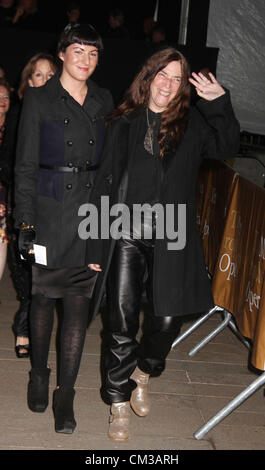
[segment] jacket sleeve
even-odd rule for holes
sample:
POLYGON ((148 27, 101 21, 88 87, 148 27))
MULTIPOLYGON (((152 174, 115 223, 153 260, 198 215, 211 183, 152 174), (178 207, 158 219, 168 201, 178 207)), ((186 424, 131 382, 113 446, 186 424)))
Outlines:
POLYGON ((86 264, 102 264, 103 254, 107 247, 109 240, 101 238, 102 225, 101 225, 103 208, 102 204, 106 203, 106 196, 110 202, 110 197, 112 186, 112 169, 113 147, 113 139, 111 129, 107 127, 104 145, 101 157, 101 163, 95 179, 92 192, 91 191, 90 203, 96 207, 98 216, 98 238, 93 238, 89 237, 87 240, 86 249, 86 264))
POLYGON ((239 123, 235 116, 232 106, 229 91, 227 89, 226 93, 215 100, 209 101, 202 99, 197 102, 197 107, 203 118, 204 122, 204 134, 202 156, 203 158, 216 159, 227 159, 234 158, 237 154, 239 148, 240 136, 240 128, 239 123))
POLYGON ((37 196, 36 192, 39 166, 39 122, 40 120, 37 99, 34 88, 27 90, 24 98, 18 131, 18 136, 16 153, 15 176, 15 208, 14 212, 15 226, 19 226, 23 221, 31 225, 35 225, 35 220, 36 200, 37 196))

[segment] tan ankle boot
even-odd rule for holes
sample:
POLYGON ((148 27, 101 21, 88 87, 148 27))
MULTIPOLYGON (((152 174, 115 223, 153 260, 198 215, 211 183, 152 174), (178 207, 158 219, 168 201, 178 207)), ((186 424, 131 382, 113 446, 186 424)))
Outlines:
POLYGON ((131 376, 131 378, 137 383, 137 387, 133 391, 131 395, 130 403, 133 410, 137 415, 142 417, 147 415, 150 410, 150 402, 148 394, 148 390, 149 374, 143 373, 137 366, 136 368, 131 376))
POLYGON ((129 426, 130 410, 130 406, 129 402, 120 402, 118 403, 113 403, 111 407, 111 414, 109 420, 109 431, 108 435, 110 439, 117 440, 121 441, 129 439, 129 426))

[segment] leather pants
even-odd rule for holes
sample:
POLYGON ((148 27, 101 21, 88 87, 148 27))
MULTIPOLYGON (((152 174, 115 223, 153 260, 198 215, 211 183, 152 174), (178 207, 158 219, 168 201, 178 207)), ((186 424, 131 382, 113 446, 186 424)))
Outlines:
MULTIPOLYGON (((108 403, 129 401, 132 391, 136 386, 135 382, 129 378, 137 365, 142 371, 151 375, 158 375, 165 369, 165 361, 173 342, 178 335, 181 327, 181 317, 155 316, 153 307, 152 294, 152 280, 154 245, 154 238, 149 240, 143 239, 134 239, 132 237, 128 239, 122 238, 116 242, 107 282, 108 319, 107 326, 107 345, 103 357, 103 382, 101 391, 103 399, 108 403), (139 343, 136 338, 139 328, 139 319, 143 290, 146 289, 147 296, 151 308, 145 313, 141 339, 139 343)), ((155 225, 153 221, 153 238, 155 225)))

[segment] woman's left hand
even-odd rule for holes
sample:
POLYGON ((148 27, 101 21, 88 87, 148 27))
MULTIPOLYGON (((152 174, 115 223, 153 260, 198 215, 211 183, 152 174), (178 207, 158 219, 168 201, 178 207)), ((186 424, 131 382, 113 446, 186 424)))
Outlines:
POLYGON ((200 71, 197 75, 194 71, 192 74, 192 78, 189 78, 190 83, 191 83, 195 86, 197 94, 202 98, 206 100, 211 101, 225 94, 225 91, 215 78, 213 74, 209 72, 209 79, 204 75, 200 71))
POLYGON ((88 266, 91 270, 98 271, 102 271, 102 270, 99 264, 89 264, 88 266))

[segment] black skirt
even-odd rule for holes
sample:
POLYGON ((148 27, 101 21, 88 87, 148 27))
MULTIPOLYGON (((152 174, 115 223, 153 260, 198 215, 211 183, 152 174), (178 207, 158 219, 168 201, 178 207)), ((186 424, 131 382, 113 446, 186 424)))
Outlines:
POLYGON ((91 298, 97 277, 97 273, 91 271, 88 267, 72 268, 49 269, 33 266, 32 269, 32 295, 40 294, 48 298, 62 298, 67 295, 80 296, 91 298))

